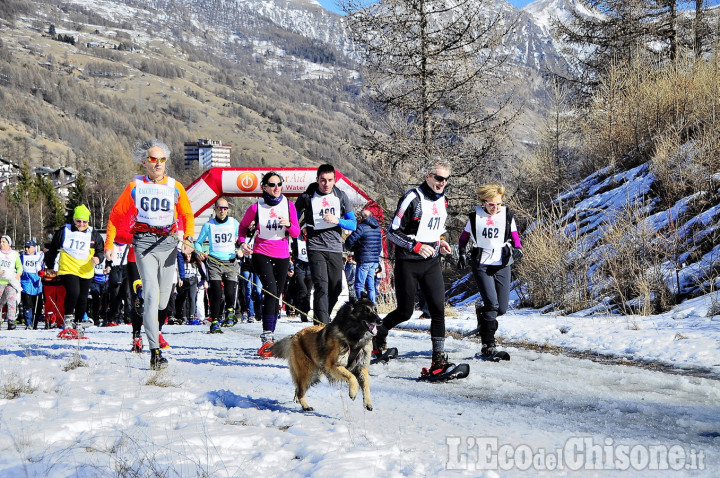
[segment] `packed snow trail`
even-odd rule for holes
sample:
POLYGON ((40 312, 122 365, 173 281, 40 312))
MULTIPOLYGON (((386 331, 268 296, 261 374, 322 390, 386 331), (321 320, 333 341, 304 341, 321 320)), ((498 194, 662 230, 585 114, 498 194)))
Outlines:
MULTIPOLYGON (((346 386, 322 382, 309 390, 306 398, 316 411, 306 414, 292 400, 294 392, 287 366, 281 359, 258 359, 260 324, 239 324, 220 335, 207 335, 205 327, 167 326, 162 331, 172 348, 164 354, 170 361, 169 369, 158 374, 149 371, 149 354, 130 353, 130 326, 88 329, 89 341, 69 342, 55 338, 57 331, 0 331, 1 384, 24 382, 38 389, 13 399, 0 399, 0 476, 124 476, 117 470, 164 470, 168 476, 359 476, 587 476, 710 476, 720 465, 720 381, 669 374, 511 348, 512 361, 493 363, 473 359, 478 343, 450 338, 445 343, 451 361, 471 363, 470 377, 446 383, 418 382, 419 371, 430 363, 430 340, 426 334, 392 330, 387 343, 400 349, 399 358, 370 367, 374 411, 364 411, 361 400, 350 401, 346 386), (685 456, 688 464, 678 471, 657 471, 648 455, 659 446, 685 456), (89 366, 63 372, 77 350, 89 366), (149 378, 157 378, 161 386, 145 385, 149 378), (478 444, 496 453, 477 452, 478 444), (610 466, 629 470, 602 471, 610 466), (601 461, 593 463, 593 449, 601 461), (494 470, 478 470, 485 463, 494 470)), ((299 322, 280 322, 276 334, 279 338, 306 325, 299 322)), ((671 466, 661 460, 659 468, 671 466)))

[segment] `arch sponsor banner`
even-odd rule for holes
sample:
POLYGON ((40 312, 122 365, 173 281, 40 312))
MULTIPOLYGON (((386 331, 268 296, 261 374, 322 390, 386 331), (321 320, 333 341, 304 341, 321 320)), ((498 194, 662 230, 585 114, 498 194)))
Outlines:
MULTIPOLYGON (((289 197, 296 197, 303 193, 311 183, 316 181, 316 168, 211 168, 203 174, 186 189, 196 218, 204 211, 212 206, 214 202, 219 196, 240 197, 259 197, 262 193, 260 182, 263 175, 268 172, 275 171, 283 176, 283 193, 289 197)), ((359 208, 372 200, 369 196, 340 172, 336 170, 336 186, 345 192, 354 208, 359 208)))

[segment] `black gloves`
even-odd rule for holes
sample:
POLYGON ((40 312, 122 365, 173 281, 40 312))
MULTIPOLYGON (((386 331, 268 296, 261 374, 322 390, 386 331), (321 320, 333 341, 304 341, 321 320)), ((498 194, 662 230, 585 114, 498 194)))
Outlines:
POLYGON ((517 262, 518 261, 522 259, 524 254, 523 253, 521 248, 513 248, 512 253, 513 260, 517 262))
POLYGON ((464 252, 460 252, 459 255, 458 259, 457 264, 458 269, 461 270, 465 269, 467 266, 466 255, 464 252))

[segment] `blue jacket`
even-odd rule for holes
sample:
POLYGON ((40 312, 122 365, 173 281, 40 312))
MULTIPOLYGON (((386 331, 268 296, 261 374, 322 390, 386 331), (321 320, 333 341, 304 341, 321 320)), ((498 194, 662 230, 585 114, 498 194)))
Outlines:
POLYGON ((382 253, 382 242, 381 233, 378 222, 374 217, 370 216, 357 226, 357 229, 349 236, 345 242, 345 246, 348 251, 353 251, 356 263, 360 264, 365 263, 378 263, 380 254, 382 253))

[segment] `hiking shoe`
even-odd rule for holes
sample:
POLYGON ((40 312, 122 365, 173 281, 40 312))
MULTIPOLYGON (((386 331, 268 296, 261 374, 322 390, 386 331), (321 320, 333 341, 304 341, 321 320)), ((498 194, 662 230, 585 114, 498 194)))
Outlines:
POLYGON ((131 351, 137 353, 142 353, 143 345, 143 343, 141 335, 138 331, 133 333, 133 338, 131 351))
POLYGON ((151 353, 150 368, 152 370, 162 370, 168 366, 168 361, 162 355, 160 349, 151 349, 151 353))
POLYGON ((223 332, 220 327, 221 327, 219 322, 217 320, 213 320, 210 325, 210 329, 209 332, 212 333, 223 333, 223 332))
POLYGON ((274 332, 268 331, 263 331, 263 332, 260 337, 263 344, 269 343, 273 343, 274 341, 274 332))
POLYGON ((8 321, 8 330, 15 330, 17 327, 16 323, 13 321, 8 321))
POLYGON ((170 344, 165 340, 162 334, 163 333, 159 333, 158 341, 161 349, 168 349, 170 348, 170 344))
POLYGON ((432 357, 432 361, 431 366, 429 370, 431 374, 435 374, 439 373, 443 371, 450 365, 452 365, 448 363, 448 356, 443 352, 433 352, 432 357))
POLYGON ((225 319, 223 325, 226 326, 231 326, 236 325, 237 321, 234 309, 229 307, 226 311, 225 315, 225 319))
POLYGON ((247 322, 248 323, 252 323, 256 322, 255 316, 251 316, 253 315, 249 316, 248 315, 247 322))
POLYGON ((489 357, 493 355, 497 352, 496 345, 494 342, 489 344, 484 344, 482 345, 480 354, 484 357, 489 357))

